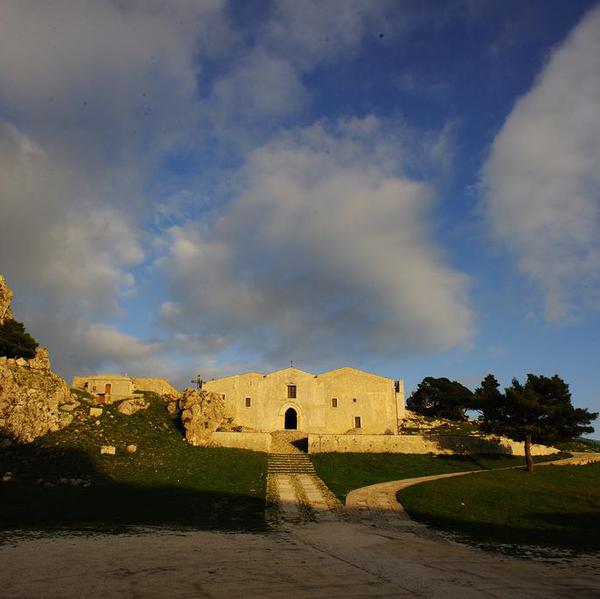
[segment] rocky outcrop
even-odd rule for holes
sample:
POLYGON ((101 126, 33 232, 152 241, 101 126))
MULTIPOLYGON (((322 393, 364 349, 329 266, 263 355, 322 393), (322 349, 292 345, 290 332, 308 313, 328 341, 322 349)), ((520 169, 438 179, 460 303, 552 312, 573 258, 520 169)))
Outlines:
MULTIPOLYGON (((43 348, 38 348, 34 357, 28 360, 23 358, 13 359, 0 356, 0 437, 21 443, 27 443, 51 431, 55 431, 69 425, 73 418, 66 408, 76 402, 67 384, 62 378, 52 371, 47 350, 43 348)), ((4 277, 0 274, 0 323, 13 317, 9 306, 13 295, 4 277)))
POLYGON ((3 324, 4 321, 13 319, 13 316, 10 307, 13 295, 12 290, 8 286, 6 280, 2 274, 0 274, 0 324, 3 324))
POLYGON ((179 401, 179 406, 187 440, 190 444, 198 446, 207 446, 212 444, 211 437, 224 420, 225 414, 225 408, 223 397, 219 394, 190 388, 186 388, 179 401))
POLYGON ((32 360, 17 360, 0 357, 0 436, 19 442, 27 443, 49 432, 58 430, 70 424, 73 417, 60 408, 74 402, 69 387, 63 379, 50 370, 46 350, 39 350, 32 360), (47 367, 39 367, 46 363, 47 367))
POLYGON ((143 398, 133 398, 121 402, 118 407, 118 411, 122 414, 129 416, 146 409, 151 405, 143 398))

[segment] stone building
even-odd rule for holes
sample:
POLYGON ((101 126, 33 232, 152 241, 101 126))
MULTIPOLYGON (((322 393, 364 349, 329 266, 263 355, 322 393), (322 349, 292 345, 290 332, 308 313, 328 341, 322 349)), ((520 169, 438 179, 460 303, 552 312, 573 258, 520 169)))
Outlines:
POLYGON ((235 424, 255 431, 266 432, 297 429, 307 433, 319 433, 340 434, 351 432, 369 434, 398 434, 398 420, 404 417, 405 410, 403 381, 380 376, 349 367, 340 368, 319 374, 314 374, 290 367, 269 374, 249 373, 221 378, 203 383, 203 389, 224 395, 227 414, 235 424))
POLYGON ((94 395, 104 396, 108 400, 112 401, 132 396, 137 391, 149 391, 157 393, 161 395, 167 394, 174 395, 178 395, 179 391, 165 379, 160 378, 138 377, 130 377, 114 374, 98 374, 100 375, 77 376, 73 377, 73 387, 82 389, 94 395))
POLYGON ((113 374, 102 374, 98 375, 91 375, 83 377, 73 376, 73 387, 82 389, 94 395, 104 396, 108 399, 118 399, 131 396, 134 392, 134 384, 131 378, 125 376, 113 374))

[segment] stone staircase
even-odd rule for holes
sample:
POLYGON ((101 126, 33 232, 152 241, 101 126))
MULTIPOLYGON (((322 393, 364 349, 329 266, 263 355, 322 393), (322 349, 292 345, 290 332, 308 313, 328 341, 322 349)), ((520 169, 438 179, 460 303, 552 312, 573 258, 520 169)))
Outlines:
POLYGON ((313 465, 308 455, 301 453, 297 454, 275 453, 271 453, 268 457, 268 474, 272 475, 289 474, 302 474, 315 475, 316 473, 313 465))

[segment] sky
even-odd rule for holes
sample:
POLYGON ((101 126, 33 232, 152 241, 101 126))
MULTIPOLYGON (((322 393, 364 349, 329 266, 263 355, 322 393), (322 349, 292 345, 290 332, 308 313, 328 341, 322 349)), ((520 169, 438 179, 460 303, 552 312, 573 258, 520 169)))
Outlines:
POLYGON ((14 313, 49 351, 55 369, 64 376, 100 372, 166 377, 182 387, 199 373, 205 378, 294 366, 317 373, 346 364, 404 380, 409 392, 426 376, 447 376, 474 388, 491 372, 505 385, 530 373, 562 376, 570 385, 575 405, 600 410, 597 382, 600 350, 600 3, 586 0, 389 0, 94 0, 3 0, 0 4, 0 269, 15 292, 14 313))

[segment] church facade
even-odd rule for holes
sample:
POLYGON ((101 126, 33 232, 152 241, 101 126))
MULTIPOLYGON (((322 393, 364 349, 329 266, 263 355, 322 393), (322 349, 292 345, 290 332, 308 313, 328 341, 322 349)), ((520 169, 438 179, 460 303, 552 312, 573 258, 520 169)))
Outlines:
POLYGON ((224 395, 228 418, 232 418, 234 424, 256 431, 269 432, 280 430, 298 430, 308 433, 333 434, 355 433, 374 434, 398 434, 398 420, 404 418, 405 410, 403 381, 380 376, 353 368, 345 367, 318 374, 309 373, 294 367, 290 367, 267 374, 249 373, 231 376, 204 382, 203 389, 224 395))

